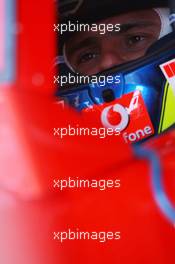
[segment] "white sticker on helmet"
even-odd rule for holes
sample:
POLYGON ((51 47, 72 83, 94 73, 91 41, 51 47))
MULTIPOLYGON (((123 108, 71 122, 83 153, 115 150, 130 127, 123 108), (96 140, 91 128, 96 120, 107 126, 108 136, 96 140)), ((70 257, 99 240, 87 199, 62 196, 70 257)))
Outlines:
POLYGON ((171 60, 161 65, 160 66, 161 69, 164 75, 168 81, 171 86, 172 86, 174 93, 175 95, 175 59, 171 60))

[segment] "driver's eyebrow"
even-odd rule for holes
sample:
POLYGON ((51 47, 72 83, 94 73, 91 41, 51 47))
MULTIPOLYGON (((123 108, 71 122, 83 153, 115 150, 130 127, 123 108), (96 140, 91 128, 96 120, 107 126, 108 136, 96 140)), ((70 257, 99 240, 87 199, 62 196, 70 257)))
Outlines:
POLYGON ((134 22, 123 24, 120 25, 120 31, 116 32, 119 33, 124 33, 130 30, 131 29, 138 27, 139 28, 148 27, 153 26, 153 22, 147 21, 138 21, 134 22))
POLYGON ((78 50, 83 49, 81 48, 85 48, 89 46, 95 45, 97 42, 97 38, 95 37, 88 37, 75 44, 71 44, 68 50, 68 53, 72 54, 78 50))

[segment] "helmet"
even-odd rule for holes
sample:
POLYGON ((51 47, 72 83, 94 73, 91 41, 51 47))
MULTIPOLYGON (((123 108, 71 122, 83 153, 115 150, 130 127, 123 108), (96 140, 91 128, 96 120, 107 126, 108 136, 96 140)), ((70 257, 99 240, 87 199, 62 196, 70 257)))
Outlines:
POLYGON ((132 1, 125 0, 119 1, 111 0, 99 1, 95 2, 91 0, 78 1, 70 0, 59 1, 60 19, 60 23, 87 23, 91 24, 121 14, 145 9, 156 8, 169 7, 171 11, 169 17, 171 30, 169 30, 154 42, 149 47, 144 55, 140 57, 118 65, 114 65, 110 68, 101 72, 95 73, 96 79, 92 75, 82 83, 80 79, 81 74, 76 72, 70 64, 66 57, 64 44, 76 32, 65 32, 60 37, 60 42, 59 55, 56 59, 56 65, 59 64, 59 68, 60 76, 71 76, 66 84, 59 87, 56 95, 63 101, 78 110, 91 117, 96 119, 97 124, 107 128, 118 129, 123 140, 127 143, 132 143, 143 140, 152 136, 160 133, 168 128, 175 123, 175 30, 175 1, 158 0, 132 1))

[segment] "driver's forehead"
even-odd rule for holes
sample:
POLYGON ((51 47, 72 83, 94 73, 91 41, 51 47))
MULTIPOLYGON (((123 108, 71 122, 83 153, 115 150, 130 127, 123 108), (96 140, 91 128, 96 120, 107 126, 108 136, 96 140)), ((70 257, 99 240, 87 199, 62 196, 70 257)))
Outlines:
MULTIPOLYGON (((145 29, 149 27, 149 30, 154 31, 154 27, 153 29, 152 26, 160 26, 160 19, 158 15, 153 9, 148 9, 150 10, 142 10, 123 14, 114 16, 100 21, 96 23, 93 23, 98 25, 103 24, 107 25, 108 24, 114 24, 112 25, 120 24, 121 26, 121 31, 122 33, 122 28, 125 28, 125 24, 129 26, 127 27, 132 29, 132 25, 134 25, 133 29, 142 28, 146 27, 145 28, 145 29)), ((81 42, 85 46, 87 41, 88 44, 92 44, 95 42, 100 42, 100 41, 104 35, 98 33, 100 32, 97 31, 81 31, 83 32, 78 32, 74 34, 66 44, 67 47, 71 46, 72 47, 77 45, 81 42)), ((154 33, 157 34, 157 32, 154 33)))

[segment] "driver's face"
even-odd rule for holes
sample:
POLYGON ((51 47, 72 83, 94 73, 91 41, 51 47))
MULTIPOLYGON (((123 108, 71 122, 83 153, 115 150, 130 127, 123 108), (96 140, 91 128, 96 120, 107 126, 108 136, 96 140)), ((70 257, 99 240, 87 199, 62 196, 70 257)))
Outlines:
POLYGON ((121 64, 129 61, 134 60, 144 55, 149 47, 158 39, 160 31, 161 25, 160 19, 158 15, 155 11, 150 9, 148 10, 132 12, 125 14, 109 18, 99 22, 99 23, 112 24, 121 24, 121 28, 120 32, 107 32, 106 34, 102 35, 97 32, 79 32, 74 34, 65 45, 65 51, 67 59, 70 64, 75 71, 83 74, 88 75, 95 74, 110 68, 113 66, 121 64))

